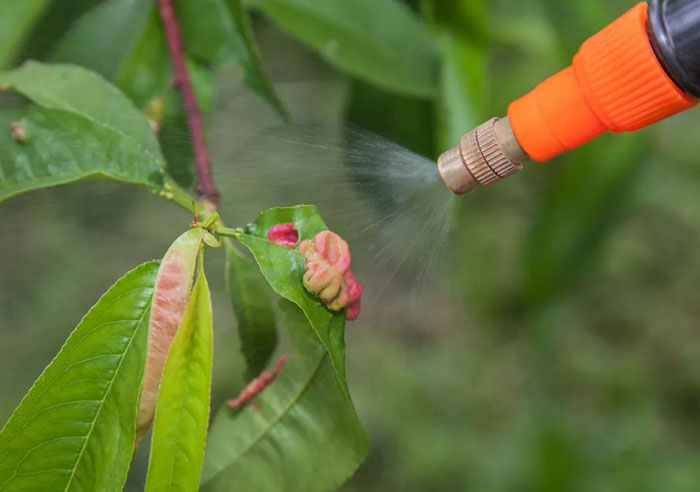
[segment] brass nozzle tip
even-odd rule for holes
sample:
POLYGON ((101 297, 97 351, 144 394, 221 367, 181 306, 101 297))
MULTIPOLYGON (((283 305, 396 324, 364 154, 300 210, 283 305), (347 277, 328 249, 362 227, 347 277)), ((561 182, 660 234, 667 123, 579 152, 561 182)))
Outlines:
POLYGON ((443 153, 438 159, 438 169, 441 177, 446 186, 452 191, 457 194, 464 194, 473 190, 479 184, 469 172, 463 162, 460 146, 455 146, 443 153))
POLYGON ((479 184, 490 185, 522 169, 522 163, 527 159, 527 155, 518 143, 507 117, 502 119, 494 118, 462 136, 459 145, 452 148, 441 155, 438 160, 438 170, 446 186, 455 193, 462 194, 470 192, 479 184))

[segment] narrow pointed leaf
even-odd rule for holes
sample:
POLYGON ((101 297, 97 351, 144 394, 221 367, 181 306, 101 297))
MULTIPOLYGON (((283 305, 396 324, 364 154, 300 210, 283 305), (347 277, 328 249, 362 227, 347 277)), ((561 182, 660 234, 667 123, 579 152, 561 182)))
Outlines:
POLYGON ((131 271, 110 288, 79 324, 59 353, 38 379, 0 433, 0 491, 75 491, 122 490, 134 446, 136 408, 144 364, 149 313, 158 266, 157 262, 149 262, 131 271))
POLYGON ((137 446, 150 428, 154 417, 158 391, 168 353, 189 302, 191 293, 197 258, 202 242, 201 229, 191 229, 180 236, 171 246, 163 258, 155 285, 148 334, 148 346, 143 385, 140 398, 137 420, 137 446))
POLYGON ((266 239, 267 231, 276 224, 293 222, 299 234, 299 240, 312 239, 318 232, 328 229, 314 206, 305 206, 275 208, 262 212, 256 221, 247 228, 246 233, 238 237, 239 241, 250 249, 267 281, 278 294, 299 306, 306 316, 323 345, 327 350, 341 386, 349 399, 345 373, 345 349, 344 334, 345 318, 344 313, 336 313, 328 310, 303 287, 303 279, 305 259, 297 250, 275 244, 266 239))
POLYGON ((0 112, 0 200, 25 191, 64 183, 91 176, 100 176, 140 184, 159 191, 163 180, 161 172, 163 160, 152 130, 143 116, 118 90, 93 73, 77 67, 48 65, 30 63, 17 70, 0 74, 0 84, 9 84, 16 90, 31 99, 35 104, 28 107, 0 112), (12 134, 16 125, 24 135, 20 138, 12 134))
POLYGON ((243 254, 229 241, 225 239, 226 259, 226 282, 237 321, 242 352, 247 364, 246 380, 250 380, 259 374, 265 367, 277 344, 277 328, 270 293, 270 289, 255 263, 243 254))
POLYGON ((159 392, 145 491, 196 491, 200 480, 209 414, 212 356, 212 315, 210 293, 200 262, 198 275, 188 306, 168 355, 159 392))
POLYGON ((231 490, 270 492, 283 490, 287 492, 309 492, 334 490, 350 477, 365 458, 368 450, 367 439, 353 408, 337 378, 327 353, 310 326, 303 312, 289 301, 281 300, 285 320, 296 349, 275 380, 256 399, 260 412, 248 406, 236 414, 228 408, 221 409, 214 422, 208 445, 201 490, 205 492, 227 492, 231 490))

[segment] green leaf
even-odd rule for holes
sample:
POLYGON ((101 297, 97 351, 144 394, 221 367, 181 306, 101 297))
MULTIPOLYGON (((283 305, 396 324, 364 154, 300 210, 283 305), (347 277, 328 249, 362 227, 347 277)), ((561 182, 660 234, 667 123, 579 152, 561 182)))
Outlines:
POLYGON ((399 0, 248 0, 250 5, 261 10, 282 27, 309 45, 330 63, 343 70, 366 81, 397 92, 415 96, 430 97, 436 95, 438 62, 436 46, 425 25, 399 0))
POLYGON ((248 406, 237 413, 227 408, 221 410, 214 421, 208 445, 202 480, 202 492, 226 492, 233 490, 264 492, 268 491, 307 492, 336 490, 353 473, 366 457, 368 450, 367 438, 358 420, 352 405, 338 381, 325 349, 313 332, 303 312, 289 301, 281 300, 282 310, 295 347, 295 351, 272 383, 255 398, 260 412, 248 406))
POLYGON ((457 144, 463 134, 480 124, 484 117, 487 97, 487 78, 486 74, 487 60, 487 53, 483 46, 463 40, 447 33, 442 39, 441 48, 443 52, 443 62, 441 71, 440 134, 441 148, 445 149, 457 144))
POLYGON ((429 23, 437 31, 441 53, 439 122, 438 129, 438 140, 441 151, 456 144, 464 133, 478 125, 486 117, 486 104, 488 100, 486 71, 488 63, 488 21, 486 0, 420 0, 421 9, 429 23))
POLYGON ((17 51, 35 23, 50 3, 50 0, 24 0, 20 1, 8 1, 0 2, 0 68, 4 68, 12 62, 17 51))
POLYGON ((486 0, 419 0, 421 10, 428 23, 450 31, 455 36, 465 40, 482 44, 488 40, 488 17, 486 0))
POLYGON ((566 291, 587 267, 628 203, 637 178, 642 172, 641 160, 645 152, 642 135, 629 134, 601 137, 600 140, 563 157, 563 162, 548 164, 560 166, 560 174, 551 181, 545 194, 539 216, 533 221, 524 255, 525 275, 524 291, 530 306, 535 307, 551 302, 566 291))
POLYGON ((159 391, 145 491, 197 490, 200 478, 208 423, 212 362, 212 312, 209 288, 204 275, 200 252, 199 270, 188 306, 168 354, 159 391))
POLYGON ((35 62, 27 62, 20 68, 0 74, 0 85, 8 85, 43 108, 66 111, 82 117, 134 141, 134 145, 139 145, 143 152, 150 154, 154 160, 158 160, 160 155, 157 140, 147 121, 126 96, 115 87, 94 73, 81 67, 66 65, 52 65, 35 62))
POLYGON ((92 8, 105 0, 59 0, 50 2, 48 6, 32 30, 25 39, 18 61, 35 60, 45 60, 47 56, 75 21, 92 8))
POLYGON ((286 117, 287 113, 270 82, 269 78, 264 69, 247 13, 242 9, 241 0, 182 0, 177 3, 177 9, 188 53, 215 66, 234 62, 242 67, 244 83, 267 100, 280 115, 286 117))
POLYGON ((275 208, 262 212, 254 224, 250 224, 238 239, 251 250, 263 274, 275 291, 283 297, 281 303, 295 350, 274 381, 255 398, 260 413, 248 406, 236 411, 224 407, 216 418, 210 437, 202 482, 202 490, 211 492, 231 490, 231 483, 241 490, 272 491, 322 491, 335 489, 353 473, 366 456, 368 447, 367 438, 357 418, 347 387, 345 373, 344 315, 331 312, 304 289, 302 282, 305 259, 295 249, 283 247, 267 241, 266 236, 271 227, 280 223, 294 223, 301 240, 310 239, 327 228, 314 206, 305 206, 275 208))
MULTIPOLYGON (((52 61, 74 63, 94 70, 110 80, 135 102, 136 106, 147 111, 151 106, 158 109, 150 116, 158 127, 158 137, 169 175, 181 186, 189 187, 193 180, 193 156, 182 97, 172 85, 172 66, 163 32, 162 23, 155 2, 138 0, 108 0, 93 8, 74 23, 49 56, 52 61)), ((212 104, 213 92, 210 70, 190 57, 188 61, 190 77, 202 113, 208 113, 212 104)), ((191 43, 187 41, 185 46, 189 49, 191 43)))
POLYGON ((0 433, 0 490, 64 491, 107 490, 122 490, 134 446, 136 410, 140 384, 143 374, 149 313, 158 263, 149 262, 131 271, 117 282, 85 316, 56 357, 41 375, 0 433))
POLYGON ((312 239, 319 232, 327 229, 315 206, 303 205, 302 206, 273 208, 261 213, 255 223, 248 226, 246 233, 238 237, 239 241, 250 249, 267 281, 278 294, 299 306, 306 316, 314 330, 329 354, 341 386, 349 399, 345 371, 344 313, 335 313, 325 308, 322 303, 307 292, 303 285, 303 279, 305 259, 298 251, 269 242, 266 238, 267 233, 274 224, 293 222, 299 234, 299 240, 312 239))
POLYGON ((70 29, 56 46, 50 55, 50 60, 55 63, 71 63, 86 67, 111 80, 119 71, 121 63, 127 58, 136 41, 148 22, 150 13, 156 11, 153 2, 138 0, 110 0, 99 4, 73 23, 70 29))
POLYGON ((277 344, 277 328, 268 285, 255 264, 238 250, 227 238, 224 242, 226 251, 226 281, 237 321, 242 352, 247 364, 246 380, 250 380, 257 376, 265 367, 277 344))
MULTIPOLYGON (((349 85, 350 90, 347 108, 347 118, 351 125, 346 125, 345 131, 347 144, 344 149, 346 156, 344 160, 351 172, 355 171, 358 150, 355 145, 363 146, 364 140, 357 137, 354 125, 377 134, 420 155, 432 155, 435 151, 434 131, 435 123, 435 106, 433 100, 417 98, 380 89, 376 86, 354 79, 349 85)), ((363 182, 361 192, 372 196, 373 201, 383 201, 385 192, 369 191, 363 182)), ((394 183, 378 183, 376 187, 394 186, 394 183)))
MULTIPOLYGON (((143 108, 153 99, 168 91, 176 91, 172 86, 173 76, 171 63, 161 21, 157 11, 154 7, 150 12, 146 22, 133 43, 127 57, 123 59, 113 79, 114 83, 130 97, 139 108, 143 108)), ((195 80, 193 84, 196 95, 200 97, 201 89, 195 80)), ((177 101, 182 104, 181 100, 177 101)))
POLYGON ((146 120, 119 91, 94 74, 78 67, 45 65, 36 63, 29 63, 17 70, 0 74, 0 84, 11 84, 19 92, 33 100, 38 106, 0 112, 0 200, 25 191, 64 183, 91 176, 103 176, 159 189, 162 183, 161 170, 163 163, 157 142, 146 120), (24 139, 12 139, 12 123, 17 123, 26 135, 24 139))

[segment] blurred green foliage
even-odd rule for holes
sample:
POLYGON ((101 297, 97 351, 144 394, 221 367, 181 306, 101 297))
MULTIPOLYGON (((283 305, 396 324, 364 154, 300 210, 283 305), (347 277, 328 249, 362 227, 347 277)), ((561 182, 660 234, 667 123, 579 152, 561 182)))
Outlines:
MULTIPOLYGON (((349 384, 372 445, 369 459, 343 491, 695 491, 700 483, 700 338, 697 333, 700 315, 694 293, 700 283, 700 225, 699 113, 692 110, 635 135, 607 136, 544 165, 533 164, 505 182, 453 201, 453 228, 446 270, 440 283, 415 302, 396 293, 347 332, 349 384)), ((432 158, 480 120, 505 113, 508 103, 566 64, 582 41, 635 3, 631 0, 479 0, 362 1, 254 0, 252 25, 274 86, 297 122, 302 112, 331 114, 334 122, 350 122, 370 129, 432 158), (322 99, 313 105, 297 101, 299 93, 322 99)), ((165 250, 170 237, 182 229, 183 217, 156 199, 111 183, 92 187, 73 185, 15 198, 0 205, 3 219, 0 229, 0 291, 0 329, 5 339, 0 349, 0 417, 5 418, 88 306, 124 270, 165 250)), ((26 1, 26 16, 38 15, 33 32, 13 32, 11 40, 27 39, 22 57, 46 59, 64 32, 81 28, 77 19, 100 1, 74 0, 47 5, 26 1)), ((210 129, 217 134, 245 130, 261 111, 243 111, 230 101, 245 87, 230 88, 232 77, 221 67, 201 83, 200 94, 211 95, 210 129)), ((213 399, 220 401, 240 388, 226 375, 244 373, 238 358, 232 313, 217 308, 213 399)), ((225 192, 241 170, 234 167, 241 154, 212 141, 217 174, 224 198, 223 213, 250 220, 259 203, 242 205, 225 192)), ((186 184, 189 164, 181 114, 167 106, 174 119, 165 121, 160 143, 171 166, 178 156, 186 184)), ((215 307, 229 302, 223 288, 223 256, 211 255, 222 275, 211 279, 215 307)), ((169 67, 166 59, 156 52, 152 80, 167 97, 173 93, 156 73, 169 67)), ((129 486, 138 491, 145 471, 137 460, 129 486)), ((191 52, 192 62, 206 68, 221 59, 191 52)), ((125 76, 123 90, 139 77, 125 76)))

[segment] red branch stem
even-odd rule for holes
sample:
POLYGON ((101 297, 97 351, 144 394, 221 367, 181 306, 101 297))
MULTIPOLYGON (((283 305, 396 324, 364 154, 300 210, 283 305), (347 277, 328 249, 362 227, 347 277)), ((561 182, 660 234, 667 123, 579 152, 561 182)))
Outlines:
POLYGON ((175 86, 181 94, 185 109, 188 127, 193 149, 197 179, 196 190, 199 198, 212 204, 217 208, 219 204, 219 193, 213 181, 211 163, 202 127, 202 115, 191 82, 185 60, 184 45, 176 13, 173 4, 173 0, 159 0, 159 9, 173 65, 175 86))

